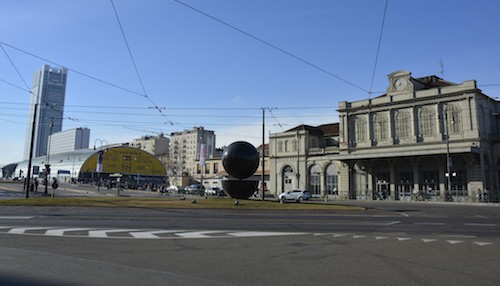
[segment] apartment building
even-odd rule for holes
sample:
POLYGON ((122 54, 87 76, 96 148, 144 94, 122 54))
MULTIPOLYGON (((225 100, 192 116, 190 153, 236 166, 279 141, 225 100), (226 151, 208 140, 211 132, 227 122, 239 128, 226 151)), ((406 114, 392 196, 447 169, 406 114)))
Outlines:
POLYGON ((215 150, 215 136, 214 131, 204 129, 204 127, 194 127, 193 129, 180 132, 173 132, 170 136, 170 159, 167 168, 172 185, 186 185, 186 178, 193 178, 197 171, 199 161, 201 152, 204 149, 205 154, 203 154, 205 158, 213 157, 215 150), (202 146, 206 146, 203 149, 202 146))

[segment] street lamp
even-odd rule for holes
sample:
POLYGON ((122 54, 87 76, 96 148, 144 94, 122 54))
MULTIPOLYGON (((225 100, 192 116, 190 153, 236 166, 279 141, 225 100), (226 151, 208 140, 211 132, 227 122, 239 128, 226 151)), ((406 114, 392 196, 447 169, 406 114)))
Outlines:
POLYGON ((446 173, 448 185, 447 184, 447 189, 445 193, 445 200, 448 198, 446 197, 452 194, 450 193, 451 187, 451 167, 452 163, 450 155, 449 138, 448 113, 447 115, 447 105, 444 105, 443 111, 444 119, 445 143, 446 141, 446 160, 447 168, 446 173))
POLYGON ((48 139, 47 157, 47 161, 45 165, 46 169, 45 174, 45 185, 44 194, 48 194, 48 186, 50 178, 50 151, 51 139, 52 131, 54 124, 54 122, 53 117, 51 118, 50 129, 48 139))

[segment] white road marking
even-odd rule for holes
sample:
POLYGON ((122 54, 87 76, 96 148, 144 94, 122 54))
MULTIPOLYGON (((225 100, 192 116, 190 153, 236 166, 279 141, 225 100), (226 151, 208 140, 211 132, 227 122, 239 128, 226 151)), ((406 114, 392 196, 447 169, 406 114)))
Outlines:
POLYGON ((400 221, 392 221, 394 222, 390 222, 385 225, 388 226, 394 225, 400 223, 400 221))
POLYGON ((67 228, 65 229, 50 229, 45 232, 46 235, 53 236, 64 236, 65 232, 78 231, 84 231, 91 230, 91 228, 67 228))
POLYGON ((269 232, 249 231, 243 231, 241 232, 228 232, 228 235, 238 237, 253 237, 272 236, 279 236, 298 235, 304 235, 308 233, 292 232, 269 232))
POLYGON ((471 235, 463 235, 459 234, 455 235, 450 235, 452 234, 448 235, 444 234, 445 235, 439 235, 440 237, 444 237, 459 238, 477 238, 477 236, 471 235))
POLYGON ((149 238, 147 239, 156 238, 161 238, 155 234, 170 233, 180 232, 178 231, 180 230, 157 230, 155 231, 144 231, 130 232, 130 236, 131 235, 136 238, 149 238))
POLYGON ((475 244, 479 246, 483 246, 490 245, 493 243, 487 242, 472 242, 475 244))
POLYGON ((22 227, 20 228, 13 228, 8 231, 8 233, 15 234, 24 234, 26 231, 37 230, 51 229, 52 228, 44 227, 22 227))
POLYGON ((464 226, 470 226, 487 227, 495 227, 498 225, 496 224, 480 223, 464 223, 464 226))
POLYGON ((416 222, 413 224, 418 225, 445 225, 445 223, 437 222, 416 222))
POLYGON ((138 229, 106 229, 104 230, 92 230, 88 232, 88 236, 91 237, 99 237, 103 238, 108 237, 108 233, 126 232, 135 231, 138 229))
POLYGON ((213 234, 227 232, 225 231, 193 231, 191 232, 179 232, 174 234, 177 236, 187 238, 207 238, 214 237, 207 234, 213 234))
POLYGON ((445 241, 451 244, 454 244, 463 243, 463 241, 453 240, 447 240, 445 241))
MULTIPOLYGON (((70 232, 84 232, 78 237, 86 237, 109 238, 109 233, 121 233, 110 238, 153 239, 175 239, 204 238, 255 237, 305 235, 322 236, 331 235, 335 238, 342 237, 349 237, 354 240, 361 238, 373 238, 376 240, 395 239, 399 242, 413 240, 415 237, 401 236, 394 236, 370 235, 351 233, 316 233, 294 232, 249 231, 239 231, 217 230, 210 231, 178 230, 168 230, 122 229, 75 228, 45 227, 27 227, 5 226, 0 226, 1 233, 37 235, 58 236, 64 236, 69 237, 77 235, 67 233, 70 232), (161 236, 161 234, 172 234, 165 236, 161 236)), ((494 244, 493 242, 464 240, 444 239, 443 241, 452 245, 469 242, 479 246, 485 246, 494 244)), ((437 235, 440 237, 449 237, 467 239, 473 239, 478 237, 469 235, 437 235)), ((424 243, 435 242, 441 240, 430 238, 419 238, 424 243)), ((402 233, 399 235, 406 235, 402 233)))
POLYGON ((0 220, 23 220, 32 219, 35 217, 31 216, 0 216, 0 220))
POLYGON ((334 232, 333 236, 334 238, 339 237, 344 237, 348 235, 351 235, 349 234, 341 234, 343 233, 339 234, 335 234, 334 232))

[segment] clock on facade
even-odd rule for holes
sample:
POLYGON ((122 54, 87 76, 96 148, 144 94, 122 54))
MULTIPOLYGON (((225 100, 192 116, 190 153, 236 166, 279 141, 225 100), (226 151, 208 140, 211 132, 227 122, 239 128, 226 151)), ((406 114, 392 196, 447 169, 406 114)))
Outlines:
POLYGON ((406 79, 400 78, 398 79, 396 79, 394 83, 394 89, 397 91, 401 91, 405 89, 407 85, 407 83, 406 79))

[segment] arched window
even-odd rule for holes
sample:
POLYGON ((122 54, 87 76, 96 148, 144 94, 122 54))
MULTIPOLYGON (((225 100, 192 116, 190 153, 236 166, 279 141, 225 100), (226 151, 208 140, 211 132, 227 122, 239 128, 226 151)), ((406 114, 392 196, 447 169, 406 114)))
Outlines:
POLYGON ((310 191, 312 195, 316 195, 319 196, 321 192, 320 180, 321 172, 319 165, 314 164, 309 170, 309 191, 310 191))
POLYGON ((338 195, 338 168, 335 164, 331 164, 327 166, 325 177, 326 190, 328 195, 338 195))
POLYGON ((387 118, 385 115, 381 114, 376 114, 374 118, 374 136, 376 141, 378 142, 383 141, 387 139, 388 134, 387 129, 388 131, 388 123, 387 118))
POLYGON ((283 168, 282 179, 282 190, 283 192, 288 191, 292 189, 292 185, 294 174, 293 170, 291 166, 288 165, 283 168))
POLYGON ((292 151, 297 151, 297 141, 298 140, 294 139, 292 141, 292 151))
POLYGON ((278 152, 283 152, 283 142, 282 141, 278 141, 278 152))
POLYGON ((284 147, 285 152, 288 152, 289 150, 289 145, 288 147, 289 144, 288 139, 286 142, 285 140, 284 147))
POLYGON ((410 115, 408 111, 399 111, 396 115, 396 136, 401 139, 410 137, 410 115))
POLYGON ((366 139, 366 122, 365 118, 360 116, 356 116, 355 119, 355 140, 358 142, 364 142, 366 139))
POLYGON ((423 107, 421 110, 420 114, 419 123, 420 132, 422 136, 431 136, 435 135, 436 128, 435 127, 436 118, 435 113, 433 108, 429 107, 423 107))
POLYGON ((461 112, 461 111, 460 107, 458 105, 454 104, 449 104, 446 109, 447 123, 448 131, 450 134, 463 132, 462 131, 461 112))

